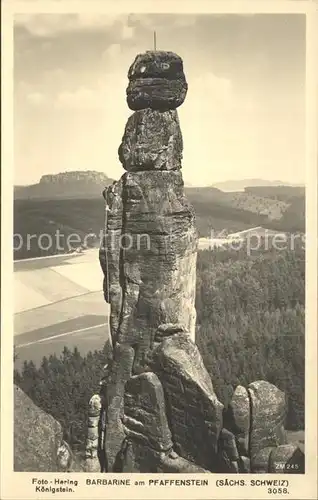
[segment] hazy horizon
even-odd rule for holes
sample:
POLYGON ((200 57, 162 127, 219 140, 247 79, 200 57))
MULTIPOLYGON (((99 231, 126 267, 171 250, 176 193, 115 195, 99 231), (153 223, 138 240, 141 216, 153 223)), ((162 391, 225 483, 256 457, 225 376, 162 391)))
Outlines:
MULTIPOLYGON (((184 179, 184 185, 187 187, 201 187, 208 186, 206 187, 222 184, 234 182, 238 182, 253 181, 258 180, 266 182, 273 184, 277 183, 286 182, 286 185, 297 186, 303 186, 306 184, 303 182, 295 183, 287 181, 283 181, 282 179, 272 179, 272 180, 264 178, 252 177, 239 177, 235 179, 226 179, 219 181, 212 182, 211 184, 205 184, 203 185, 199 183, 194 184, 184 179)), ((39 183, 42 175, 55 175, 67 172, 73 172, 76 170, 66 170, 59 172, 44 172, 35 182, 22 184, 15 184, 16 187, 24 187, 39 183)), ((87 172, 94 170, 95 169, 91 169, 87 170, 83 169, 78 171, 87 172)), ((106 171, 97 171, 99 172, 108 175, 106 171)), ((122 170, 121 175, 126 171, 122 170)), ((119 178, 114 178, 114 180, 118 180, 119 178)), ((107 176, 111 178, 111 176, 107 176)))
POLYGON ((171 50, 181 55, 189 88, 185 103, 178 109, 184 142, 183 175, 185 184, 196 186, 211 185, 225 181, 257 178, 296 184, 305 184, 305 16, 300 14, 214 15, 138 15, 37 14, 33 15, 17 15, 15 21, 14 113, 15 129, 15 185, 36 184, 42 175, 77 170, 98 170, 117 180, 124 172, 117 156, 117 152, 128 116, 133 113, 126 104, 127 71, 136 54, 152 48, 153 29, 157 29, 157 49, 171 50))

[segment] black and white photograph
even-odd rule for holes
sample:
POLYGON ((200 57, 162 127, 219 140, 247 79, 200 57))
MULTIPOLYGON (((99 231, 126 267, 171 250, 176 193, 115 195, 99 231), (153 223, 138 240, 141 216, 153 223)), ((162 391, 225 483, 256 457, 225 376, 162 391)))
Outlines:
POLYGON ((308 289, 316 264, 309 270, 317 243, 309 234, 308 207, 316 207, 312 188, 315 178, 308 151, 312 138, 308 125, 308 90, 313 88, 309 66, 309 1, 284 3, 304 5, 304 10, 187 12, 134 9, 134 2, 124 11, 107 10, 102 0, 92 9, 47 10, 20 8, 12 16, 12 163, 11 174, 12 226, 10 230, 12 299, 10 351, 4 349, 11 367, 5 378, 12 395, 12 472, 29 474, 19 498, 50 498, 57 493, 63 498, 173 498, 242 498, 316 498, 316 478, 306 479, 306 489, 299 487, 316 466, 315 431, 311 429, 317 397, 316 381, 310 371, 317 332, 309 316, 317 306, 317 288, 308 289), (309 297, 316 305, 308 310, 309 297))

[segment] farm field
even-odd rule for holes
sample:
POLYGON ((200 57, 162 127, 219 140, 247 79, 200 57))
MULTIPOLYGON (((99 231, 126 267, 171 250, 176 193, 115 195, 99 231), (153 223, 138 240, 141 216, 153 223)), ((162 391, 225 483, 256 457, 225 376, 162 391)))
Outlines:
POLYGON ((41 362, 43 356, 59 355, 65 346, 71 349, 77 346, 83 352, 101 348, 108 339, 108 313, 109 307, 104 300, 102 288, 103 277, 98 260, 98 251, 95 249, 84 254, 67 256, 61 260, 60 256, 27 260, 15 263, 14 284, 14 342, 16 355, 15 368, 21 368, 24 360, 31 360, 35 363, 41 362))
MULTIPOLYGON (((101 350, 109 337, 108 329, 108 325, 104 324, 83 328, 75 331, 59 334, 59 324, 55 325, 55 338, 51 337, 51 328, 48 326, 47 334, 49 335, 47 339, 42 338, 37 342, 26 342, 29 336, 22 336, 17 339, 23 343, 20 347, 18 342, 16 348, 17 359, 14 364, 15 369, 21 370, 23 366, 24 361, 32 361, 39 367, 45 355, 48 359, 50 355, 60 356, 65 346, 72 351, 76 346, 79 351, 85 355, 90 351, 101 350)), ((104 316, 100 321, 107 321, 108 317, 104 316)))

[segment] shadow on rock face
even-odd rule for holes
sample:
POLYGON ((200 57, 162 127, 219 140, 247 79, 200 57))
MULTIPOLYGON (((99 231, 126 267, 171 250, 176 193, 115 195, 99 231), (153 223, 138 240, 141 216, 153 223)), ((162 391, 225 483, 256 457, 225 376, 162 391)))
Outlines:
POLYGON ((33 403, 33 402, 19 387, 14 386, 14 470, 22 472, 62 472, 75 471, 74 457, 71 448, 63 439, 63 431, 61 425, 50 415, 46 413, 33 403))

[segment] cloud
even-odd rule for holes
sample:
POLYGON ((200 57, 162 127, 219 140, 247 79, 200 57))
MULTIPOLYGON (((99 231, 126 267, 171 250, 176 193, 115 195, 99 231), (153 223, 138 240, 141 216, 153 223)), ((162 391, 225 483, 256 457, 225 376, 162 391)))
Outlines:
POLYGON ((17 109, 25 104, 31 105, 37 107, 47 103, 49 100, 49 96, 38 87, 33 85, 26 81, 22 80, 15 84, 14 90, 15 92, 15 99, 17 99, 16 103, 20 103, 18 104, 17 109))
MULTIPOLYGON (((88 14, 83 14, 17 14, 15 17, 15 25, 18 27, 23 27, 34 36, 39 37, 47 37, 54 36, 60 33, 67 32, 96 30, 99 31, 113 26, 116 22, 121 21, 123 25, 128 16, 118 15, 114 16, 101 14, 88 14)), ((122 37, 130 38, 131 34, 130 28, 127 30, 122 28, 122 37)))
POLYGON ((139 26, 145 29, 150 30, 158 29, 162 28, 187 27, 192 26, 196 23, 197 17, 196 15, 186 14, 129 14, 128 24, 134 26, 139 26))
POLYGON ((102 54, 102 59, 108 60, 109 58, 114 59, 116 59, 121 53, 121 45, 119 44, 111 44, 102 54))
POLYGON ((27 95, 27 101, 32 104, 38 106, 44 104, 46 100, 46 96, 43 94, 39 92, 32 92, 27 95))
POLYGON ((135 30, 135 28, 133 27, 131 27, 124 23, 122 23, 122 29, 121 36, 123 40, 127 40, 133 38, 135 30))
POLYGON ((65 91, 58 94, 55 104, 56 108, 64 108, 91 109, 99 107, 101 102, 99 98, 99 94, 95 92, 91 89, 84 87, 79 87, 76 91, 72 92, 65 91))
POLYGON ((80 86, 73 91, 60 91, 55 98, 54 107, 61 110, 73 109, 80 110, 97 110, 109 114, 109 116, 126 107, 126 99, 125 101, 127 81, 125 76, 120 77, 117 73, 97 78, 94 84, 86 86, 84 85, 80 86))
POLYGON ((193 26, 195 23, 196 25, 197 18, 198 17, 193 15, 187 14, 189 15, 184 14, 186 15, 178 15, 174 22, 174 25, 177 27, 186 27, 193 26))
POLYGON ((187 100, 194 104, 195 102, 197 108, 200 112, 210 112, 211 108, 215 111, 219 109, 223 111, 232 107, 233 103, 233 89, 231 81, 226 78, 216 76, 213 72, 209 71, 195 76, 194 78, 190 79, 188 95, 187 96, 187 100))
POLYGON ((65 77, 66 71, 61 68, 58 67, 56 68, 44 71, 44 77, 46 80, 50 80, 52 82, 58 82, 62 81, 65 77))

